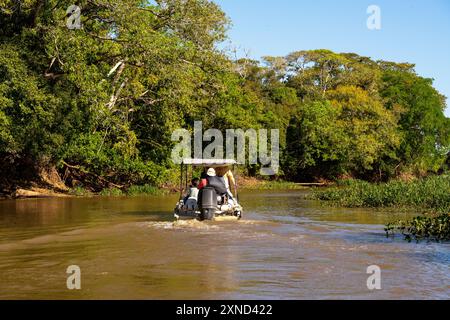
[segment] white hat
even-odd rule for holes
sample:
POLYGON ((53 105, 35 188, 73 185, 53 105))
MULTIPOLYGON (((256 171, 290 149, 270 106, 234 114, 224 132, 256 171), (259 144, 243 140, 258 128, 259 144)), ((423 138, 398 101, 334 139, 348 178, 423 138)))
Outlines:
POLYGON ((214 168, 209 168, 207 172, 207 175, 211 177, 212 177, 216 176, 216 172, 214 168))

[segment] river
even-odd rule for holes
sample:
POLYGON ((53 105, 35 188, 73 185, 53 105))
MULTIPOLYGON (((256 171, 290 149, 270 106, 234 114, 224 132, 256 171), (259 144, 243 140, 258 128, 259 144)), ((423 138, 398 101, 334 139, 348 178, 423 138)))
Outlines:
POLYGON ((186 222, 173 224, 172 212, 177 196, 137 198, 68 198, 9 200, 0 201, 0 299, 450 299, 450 244, 422 243, 407 243, 400 237, 386 238, 383 229, 384 223, 411 216, 390 210, 339 209, 322 207, 315 201, 305 200, 303 191, 249 191, 241 193, 241 202, 245 209, 243 221, 237 222, 186 222), (67 266, 78 265, 81 271, 81 290, 67 290, 67 266), (369 290, 367 286, 367 268, 373 264, 381 268, 381 290, 369 290))

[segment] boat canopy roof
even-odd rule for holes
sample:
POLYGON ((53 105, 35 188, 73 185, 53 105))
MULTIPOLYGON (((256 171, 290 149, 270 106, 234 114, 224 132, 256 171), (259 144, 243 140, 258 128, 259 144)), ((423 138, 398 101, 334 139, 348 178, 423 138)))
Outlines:
POLYGON ((183 159, 182 165, 189 165, 203 167, 216 167, 227 166, 236 165, 237 163, 235 160, 231 159, 195 159, 185 158, 187 159, 183 159))

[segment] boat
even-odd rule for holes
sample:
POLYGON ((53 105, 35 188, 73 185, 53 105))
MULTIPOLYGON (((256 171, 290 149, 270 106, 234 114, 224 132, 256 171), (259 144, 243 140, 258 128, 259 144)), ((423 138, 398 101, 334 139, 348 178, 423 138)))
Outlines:
POLYGON ((242 219, 243 213, 243 209, 239 202, 236 172, 237 161, 229 159, 183 159, 180 168, 180 198, 174 210, 174 217, 178 220, 196 219, 202 221, 208 220, 223 221, 236 221, 242 219), (234 195, 219 195, 213 187, 207 186, 201 189, 198 194, 197 204, 194 208, 186 206, 184 202, 185 194, 189 187, 189 183, 192 179, 195 173, 210 168, 218 168, 232 170, 236 182, 234 185, 234 195), (229 204, 228 197, 230 197, 234 200, 232 205, 229 204))

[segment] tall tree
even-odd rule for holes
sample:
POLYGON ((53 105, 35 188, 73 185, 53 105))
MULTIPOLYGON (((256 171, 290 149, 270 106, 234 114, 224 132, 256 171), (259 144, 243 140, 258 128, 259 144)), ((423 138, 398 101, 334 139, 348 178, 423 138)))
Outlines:
POLYGON ((406 170, 412 170, 416 173, 423 174, 429 171, 437 171, 442 165, 450 148, 450 119, 445 117, 444 112, 446 107, 445 99, 437 90, 433 88, 431 79, 426 79, 418 76, 411 70, 403 70, 396 68, 387 68, 383 71, 381 94, 385 101, 386 108, 391 110, 395 108, 402 108, 404 111, 399 123, 399 130, 401 131, 403 138, 402 142, 397 152, 399 160, 398 165, 402 167, 406 170))

